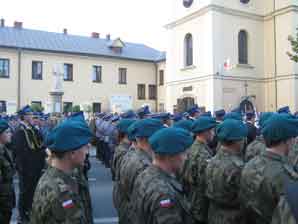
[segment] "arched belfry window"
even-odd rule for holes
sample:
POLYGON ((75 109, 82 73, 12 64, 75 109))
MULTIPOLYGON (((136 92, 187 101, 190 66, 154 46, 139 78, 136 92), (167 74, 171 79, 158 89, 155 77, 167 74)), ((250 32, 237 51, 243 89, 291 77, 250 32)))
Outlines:
POLYGON ((184 43, 185 53, 185 57, 184 62, 185 60, 185 66, 189 66, 193 65, 193 39, 191 34, 189 32, 185 37, 184 43))
POLYGON ((245 30, 241 30, 238 35, 238 50, 239 64, 248 64, 248 35, 246 31, 245 30))

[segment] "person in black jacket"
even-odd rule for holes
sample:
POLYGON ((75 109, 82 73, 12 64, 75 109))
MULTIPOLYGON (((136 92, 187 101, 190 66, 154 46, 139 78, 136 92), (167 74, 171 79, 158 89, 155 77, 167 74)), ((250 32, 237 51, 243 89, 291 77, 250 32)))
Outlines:
POLYGON ((17 130, 14 134, 12 140, 16 163, 16 168, 18 173, 19 179, 19 189, 20 187, 18 206, 19 213, 18 222, 20 224, 27 224, 29 221, 29 217, 32 205, 33 198, 35 189, 40 178, 43 170, 45 166, 45 160, 46 154, 41 133, 32 125, 32 112, 31 107, 27 106, 18 112, 21 120, 20 124, 17 130))

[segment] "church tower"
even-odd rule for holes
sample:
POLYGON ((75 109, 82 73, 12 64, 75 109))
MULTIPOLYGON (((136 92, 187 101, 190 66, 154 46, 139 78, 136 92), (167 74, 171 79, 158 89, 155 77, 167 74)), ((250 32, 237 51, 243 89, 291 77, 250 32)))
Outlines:
POLYGON ((287 35, 293 35, 298 24, 298 2, 294 0, 268 0, 264 1, 254 0, 173 0, 172 7, 172 21, 166 26, 169 32, 169 42, 167 54, 167 110, 183 110, 193 103, 204 106, 211 111, 223 108, 229 110, 238 106, 243 100, 247 99, 251 101, 259 111, 274 110, 278 107, 289 104, 292 109, 298 109, 294 99, 297 95, 295 78, 285 81, 280 80, 279 76, 287 74, 292 76, 298 73, 297 65, 289 61, 286 51, 290 49, 287 35), (281 90, 287 86, 291 87, 290 93, 281 90))

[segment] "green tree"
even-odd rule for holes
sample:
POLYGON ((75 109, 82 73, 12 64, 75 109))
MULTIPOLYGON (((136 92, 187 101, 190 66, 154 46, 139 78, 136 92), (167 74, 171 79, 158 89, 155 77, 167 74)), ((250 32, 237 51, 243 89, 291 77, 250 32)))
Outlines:
POLYGON ((290 41, 292 48, 292 52, 287 52, 287 54, 290 58, 293 61, 297 63, 298 63, 298 28, 296 29, 297 31, 296 37, 290 36, 288 38, 289 42, 290 41))
POLYGON ((42 112, 44 109, 40 104, 32 103, 31 106, 30 106, 34 113, 35 112, 42 112))
POLYGON ((74 105, 72 109, 72 112, 76 112, 74 113, 79 112, 81 111, 80 106, 81 105, 74 105))

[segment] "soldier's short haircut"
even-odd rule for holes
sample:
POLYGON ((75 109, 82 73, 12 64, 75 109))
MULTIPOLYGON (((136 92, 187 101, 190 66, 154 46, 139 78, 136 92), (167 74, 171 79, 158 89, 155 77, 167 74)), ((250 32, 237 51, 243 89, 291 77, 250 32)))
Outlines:
POLYGON ((67 153, 68 152, 57 152, 51 151, 51 155, 55 158, 59 159, 63 159, 67 153))
POLYGON ((286 140, 284 141, 275 141, 267 139, 263 139, 265 140, 265 144, 267 148, 271 148, 276 146, 282 143, 282 142, 286 142, 286 140))
POLYGON ((231 141, 226 140, 225 141, 221 141, 222 145, 227 146, 228 146, 232 145, 236 142, 238 141, 233 141, 229 140, 231 141))

